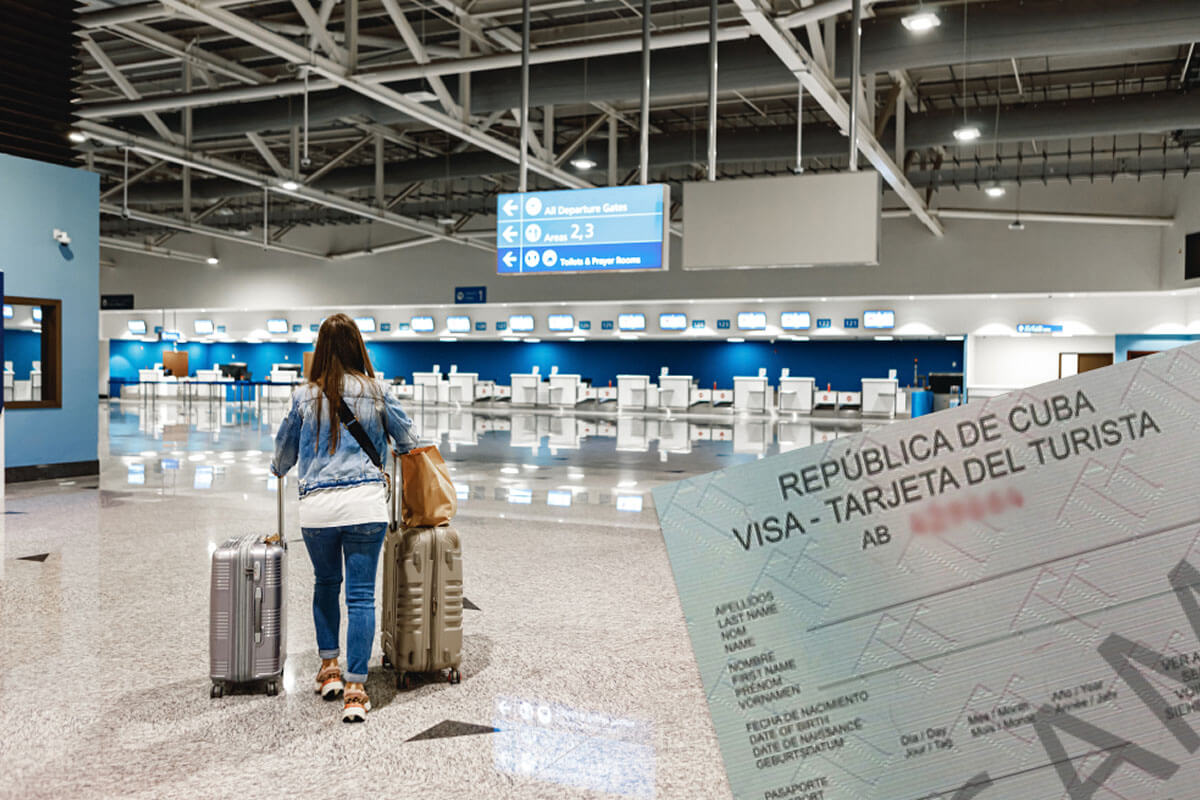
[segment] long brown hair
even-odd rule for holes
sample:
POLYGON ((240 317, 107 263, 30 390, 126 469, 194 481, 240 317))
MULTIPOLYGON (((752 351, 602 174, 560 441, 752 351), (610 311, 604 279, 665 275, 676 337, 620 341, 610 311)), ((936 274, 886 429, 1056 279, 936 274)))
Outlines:
MULTIPOLYGON (((334 453, 339 443, 341 425, 336 422, 342 398, 343 378, 348 375, 365 380, 375 376, 363 338, 355 322, 345 314, 337 313, 325 319, 320 328, 308 378, 310 382, 318 387, 316 415, 319 430, 323 398, 328 398, 330 413, 330 454, 334 453)), ((319 451, 319 434, 316 438, 316 447, 319 451)))

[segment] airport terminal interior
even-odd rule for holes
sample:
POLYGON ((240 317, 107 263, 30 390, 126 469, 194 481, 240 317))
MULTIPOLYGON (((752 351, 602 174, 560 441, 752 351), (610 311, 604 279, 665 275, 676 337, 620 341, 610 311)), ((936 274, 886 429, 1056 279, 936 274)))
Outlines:
MULTIPOLYGON (((1200 341, 1200 178, 1191 175, 1190 147, 1200 140, 1200 2, 1151 0, 0 0, 0 258, 4 295, 0 589, 0 798, 156 798, 326 797, 735 799, 730 760, 713 725, 653 492, 672 483, 875 436, 896 426, 1200 341), (274 476, 275 439, 309 373, 322 324, 339 312, 355 321, 379 385, 410 416, 421 445, 437 445, 453 485, 463 570, 460 679, 442 669, 399 682, 376 633, 365 686, 373 706, 363 725, 350 725, 311 689, 320 664, 312 613, 314 572, 301 534, 296 474, 274 476), (282 675, 266 687, 219 682, 210 662, 213 559, 229 538, 272 534, 283 494, 282 675)), ((796 782, 776 799, 852 797, 796 782)), ((383 560, 374 600, 383 620, 383 560)))

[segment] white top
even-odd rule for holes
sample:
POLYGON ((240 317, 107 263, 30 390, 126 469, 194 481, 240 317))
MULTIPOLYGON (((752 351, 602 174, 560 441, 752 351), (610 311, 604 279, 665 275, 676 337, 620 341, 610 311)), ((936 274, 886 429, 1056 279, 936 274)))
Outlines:
POLYGON ((323 528, 388 522, 387 493, 385 484, 374 482, 360 485, 316 490, 309 493, 300 501, 299 519, 301 528, 323 528))

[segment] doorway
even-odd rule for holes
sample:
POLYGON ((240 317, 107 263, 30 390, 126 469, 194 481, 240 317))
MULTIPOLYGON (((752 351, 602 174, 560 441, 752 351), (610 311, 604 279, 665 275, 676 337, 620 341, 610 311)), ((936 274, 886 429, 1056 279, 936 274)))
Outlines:
POLYGON ((1114 362, 1114 357, 1112 353, 1059 353, 1059 379, 1101 368, 1111 366, 1114 362))

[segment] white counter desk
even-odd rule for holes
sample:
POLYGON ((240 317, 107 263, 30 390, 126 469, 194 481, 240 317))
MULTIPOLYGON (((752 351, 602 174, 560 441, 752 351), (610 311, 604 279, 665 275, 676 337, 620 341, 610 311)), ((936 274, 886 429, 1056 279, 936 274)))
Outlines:
MULTIPOLYGON (((442 392, 442 379, 440 370, 428 372, 413 372, 413 379, 414 392, 413 397, 415 402, 425 404, 435 404, 439 402, 446 402, 441 398, 442 392)), ((445 395, 448 401, 448 383, 445 395)))
POLYGON ((447 401, 454 404, 468 403, 473 403, 476 397, 476 386, 478 379, 478 373, 465 373, 453 371, 449 374, 447 381, 447 401))
POLYGON ((664 409, 686 411, 693 403, 693 395, 696 385, 692 375, 682 375, 660 374, 659 379, 659 406, 664 409))
POLYGON ((810 414, 813 409, 815 379, 810 377, 802 377, 782 376, 780 380, 778 392, 778 407, 780 412, 790 412, 798 414, 810 414))
POLYGON ((550 405, 558 407, 572 408, 585 399, 586 390, 590 384, 583 381, 581 376, 577 374, 566 374, 552 373, 548 380, 548 396, 550 405))
POLYGON ((895 416, 898 408, 898 380, 893 378, 862 378, 861 407, 863 415, 881 415, 891 418, 895 416))
POLYGON ((617 375, 617 401, 619 410, 641 410, 657 407, 657 394, 650 382, 650 375, 617 375))
POLYGON ((734 376, 734 391, 733 408, 737 412, 765 413, 772 405, 772 392, 768 379, 764 374, 757 376, 734 376))
POLYGON ((514 406, 526 406, 531 407, 546 403, 548 396, 548 388, 538 371, 529 373, 514 373, 510 374, 511 384, 511 401, 514 406))

